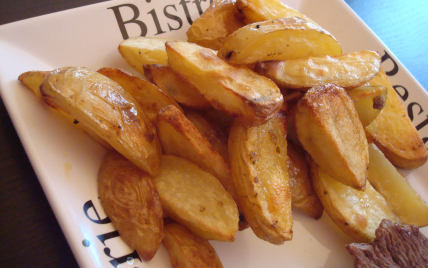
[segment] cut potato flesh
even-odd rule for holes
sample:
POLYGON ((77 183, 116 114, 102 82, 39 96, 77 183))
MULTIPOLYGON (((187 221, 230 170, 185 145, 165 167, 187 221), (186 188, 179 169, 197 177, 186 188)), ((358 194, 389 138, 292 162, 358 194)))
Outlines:
POLYGON ((166 92, 179 103, 194 109, 205 109, 212 108, 211 104, 205 98, 196 88, 180 75, 173 71, 169 66, 157 65, 144 65, 144 71, 146 76, 148 80, 157 85, 166 92))
POLYGON ((236 121, 231 129, 229 139, 229 151, 233 178, 238 194, 243 213, 249 225, 257 236, 262 239, 274 244, 281 244, 285 241, 292 239, 292 232, 291 197, 287 164, 287 156, 286 123, 283 115, 279 114, 261 126, 249 127, 236 121))
POLYGON ((369 144, 369 148, 370 162, 368 171, 369 175, 368 179, 375 189, 385 198, 392 210, 400 219, 404 223, 414 225, 421 227, 428 225, 428 206, 420 196, 416 192, 407 181, 385 157, 381 151, 373 144, 369 144))
POLYGON ((145 114, 152 123, 155 123, 157 115, 160 109, 169 105, 173 105, 179 109, 182 110, 180 106, 169 96, 158 87, 150 82, 143 80, 125 71, 120 69, 110 68, 101 68, 98 72, 115 81, 126 91, 134 98, 143 110, 145 114))
POLYGON ((229 165, 225 160, 211 145, 207 138, 201 134, 191 121, 186 118, 185 115, 173 106, 168 106, 161 110, 158 116, 157 128, 164 154, 172 155, 186 159, 198 165, 199 167, 215 176, 238 204, 238 200, 229 165))
POLYGON ((201 237, 209 240, 232 241, 235 239, 238 228, 239 217, 237 208, 235 203, 231 197, 224 189, 217 179, 209 173, 204 171, 191 162, 181 158, 169 155, 163 155, 162 162, 159 173, 155 178, 155 184, 159 194, 164 212, 171 218, 187 227, 194 233, 201 237))
POLYGON ((112 222, 113 226, 117 229, 121 237, 125 242, 129 246, 137 251, 140 257, 147 261, 151 260, 156 253, 163 239, 163 212, 159 196, 153 182, 153 178, 141 170, 128 160, 116 152, 108 152, 105 156, 101 165, 98 177, 98 192, 101 204, 106 214, 112 222))
POLYGON ((54 108, 58 108, 89 128, 137 166, 151 175, 156 175, 161 161, 161 147, 155 128, 148 119, 134 98, 114 81, 98 73, 85 68, 69 67, 55 70, 48 74, 41 87, 44 102, 54 108))
POLYGON ((236 31, 227 38, 223 46, 218 52, 219 57, 233 64, 252 64, 260 61, 279 60, 289 60, 310 57, 330 55, 335 56, 342 54, 342 50, 336 39, 329 33, 323 29, 311 23, 296 17, 278 19, 260 22, 247 25, 236 31))
POLYGON ((255 66, 255 71, 262 75, 266 76, 276 83, 279 87, 300 89, 304 90, 316 86, 320 86, 328 83, 332 83, 344 88, 353 88, 361 86, 375 77, 379 73, 380 67, 380 57, 378 53, 373 51, 360 51, 332 57, 330 56, 311 57, 293 60, 277 61, 260 62, 255 66))
POLYGON ((156 64, 167 65, 168 58, 166 54, 165 47, 165 43, 168 41, 172 41, 173 39, 162 38, 144 37, 139 36, 137 37, 133 37, 123 41, 119 44, 118 50, 121 55, 131 67, 137 71, 144 76, 143 64, 156 64))
POLYGON ((223 267, 213 247, 204 239, 195 235, 187 228, 177 223, 172 223, 170 224, 166 224, 164 231, 165 235, 163 243, 170 256, 172 265, 175 268, 221 268, 223 267))
POLYGON ((391 85, 384 71, 382 70, 377 77, 370 81, 370 85, 380 85, 386 87, 388 91, 388 97, 385 106, 376 118, 377 125, 378 129, 376 143, 377 147, 382 151, 391 163, 400 168, 407 169, 416 168, 423 165, 427 161, 428 153, 423 141, 408 116, 397 94, 391 85))
POLYGON ((299 148, 294 145, 290 142, 288 142, 287 151, 287 164, 288 168, 290 189, 291 189, 292 205, 296 207, 306 214, 318 220, 322 215, 324 209, 322 205, 311 184, 309 177, 309 166, 305 157, 299 148))
POLYGON ((315 24, 317 24, 309 18, 303 14, 292 8, 284 4, 279 0, 236 0, 236 6, 239 11, 244 14, 246 24, 252 23, 275 19, 291 17, 298 17, 306 20, 315 24))
POLYGON ((385 106, 386 101, 388 92, 386 87, 380 86, 365 86, 346 91, 351 98, 354 103, 356 109, 361 122, 364 127, 368 126, 373 122, 380 112, 385 106))
POLYGON ((188 38, 188 41, 209 48, 218 50, 223 44, 225 39, 232 33, 245 25, 242 15, 235 6, 234 0, 214 0, 206 11, 197 19, 193 23, 186 33, 188 38))
POLYGON ((184 42, 167 42, 166 47, 170 65, 172 69, 181 75, 195 86, 216 109, 221 110, 243 121, 250 122, 267 120, 278 112, 283 102, 282 96, 278 88, 272 81, 265 77, 261 76, 246 68, 229 65, 219 58, 209 49, 201 47, 195 44, 184 42))
POLYGON ((343 184, 331 177, 325 172, 313 160, 311 163, 311 177, 313 186, 323 205, 326 212, 337 226, 344 232, 357 242, 370 242, 376 237, 375 232, 383 218, 391 219, 394 222, 401 222, 392 211, 383 197, 367 182, 365 191, 359 191, 343 184))
POLYGON ((295 125, 298 138, 304 149, 309 153, 316 163, 322 167, 329 175, 346 185, 353 187, 359 190, 363 190, 367 179, 367 171, 369 158, 368 153, 368 143, 361 123, 352 101, 344 89, 331 84, 323 86, 315 87, 308 91, 302 99, 298 102, 295 120, 295 125))

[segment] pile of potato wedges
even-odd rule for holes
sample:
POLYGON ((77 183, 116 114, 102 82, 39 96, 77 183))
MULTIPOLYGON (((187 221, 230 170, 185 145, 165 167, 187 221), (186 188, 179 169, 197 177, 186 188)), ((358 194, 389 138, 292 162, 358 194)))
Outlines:
POLYGON ((208 240, 233 241, 238 231, 249 227, 259 239, 278 245, 293 238, 292 205, 313 218, 319 220, 325 210, 338 227, 357 242, 366 242, 375 239, 375 231, 383 218, 422 227, 428 225, 428 206, 395 168, 411 169, 419 167, 427 161, 428 152, 380 66, 381 58, 377 52, 365 50, 344 54, 338 40, 314 21, 277 0, 214 0, 209 8, 193 24, 187 32, 188 41, 135 37, 122 42, 118 49, 122 57, 142 75, 138 77, 119 69, 105 68, 95 71, 80 67, 66 67, 47 72, 33 71, 21 74, 19 80, 45 103, 103 145, 108 151, 101 165, 98 180, 99 195, 103 208, 124 241, 146 261, 152 259, 162 241, 169 252, 174 267, 223 267, 208 240))

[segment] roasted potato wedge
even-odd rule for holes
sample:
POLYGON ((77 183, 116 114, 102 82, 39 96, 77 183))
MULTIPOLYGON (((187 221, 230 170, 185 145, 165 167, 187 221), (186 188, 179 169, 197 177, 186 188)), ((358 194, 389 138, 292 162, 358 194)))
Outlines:
POLYGON ((238 223, 239 219, 238 210, 235 203, 229 194, 215 177, 209 173, 204 171, 191 162, 181 158, 169 155, 163 155, 162 162, 159 173, 155 178, 155 184, 159 194, 164 212, 171 218, 187 227, 194 233, 205 239, 211 240, 230 241, 234 241, 238 228, 238 223))
POLYGON ((309 177, 309 165, 302 151, 292 143, 288 141, 287 146, 287 163, 289 178, 289 184, 291 192, 292 205, 300 210, 306 214, 316 219, 322 218, 321 217, 324 209, 321 202, 315 192, 311 184, 309 177))
POLYGON ((111 220, 113 225, 118 231, 121 237, 127 245, 136 250, 141 258, 148 262, 153 258, 163 239, 163 212, 160 199, 151 176, 141 170, 123 156, 116 152, 108 152, 104 157, 100 169, 98 177, 98 192, 101 204, 106 214, 111 220))
POLYGON ((223 267, 213 247, 204 239, 195 235, 187 228, 177 223, 173 223, 165 225, 165 236, 163 243, 169 254, 171 259, 172 267, 175 268, 221 268, 223 267))
POLYGON ((375 77, 379 72, 381 59, 376 51, 362 51, 339 55, 340 56, 328 56, 310 57, 291 60, 259 62, 255 67, 255 71, 262 75, 266 76, 276 83, 279 87, 306 90, 312 87, 332 83, 344 88, 353 88, 361 86, 375 77))
POLYGON ((209 49, 201 47, 195 44, 184 42, 166 42, 166 48, 171 68, 193 84, 210 102, 214 108, 221 110, 243 121, 251 122, 267 120, 278 112, 283 102, 282 96, 277 86, 267 78, 259 75, 244 67, 238 67, 227 64, 219 58, 209 49))
POLYGON ((244 20, 247 24, 269 20, 282 18, 293 17, 298 17, 317 25, 316 23, 309 18, 303 14, 292 8, 284 4, 279 0, 236 0, 236 6, 239 11, 244 15, 244 20))
POLYGON ((219 110, 213 109, 203 110, 203 115, 210 119, 210 120, 214 122, 222 128, 223 132, 227 137, 229 132, 229 131, 234 121, 234 118, 226 113, 219 110))
POLYGON ((369 144, 369 151, 370 161, 368 173, 369 172, 368 179, 373 186, 385 199, 393 211, 400 219, 404 223, 414 225, 421 227, 428 225, 428 206, 415 190, 411 186, 408 182, 386 158, 380 150, 373 144, 369 144))
POLYGON ((210 143, 214 150, 218 152, 223 158, 229 164, 228 145, 228 140, 221 128, 221 127, 202 115, 202 114, 192 110, 185 109, 184 113, 187 119, 189 119, 197 129, 210 143))
POLYGON ((325 56, 325 55, 336 56, 342 54, 341 47, 335 38, 329 33, 323 29, 305 20, 295 17, 271 20, 250 24, 243 27, 231 34, 225 41, 223 46, 218 52, 218 56, 232 64, 252 64, 260 61, 279 60, 290 60, 308 57, 325 56))
POLYGON ((212 146, 205 136, 201 134, 191 121, 186 118, 185 115, 173 106, 167 106, 160 111, 157 118, 157 126, 159 138, 161 142, 164 154, 177 156, 188 160, 198 165, 199 167, 215 176, 229 193, 239 206, 236 192, 231 173, 230 166, 226 161, 212 146))
POLYGON ((133 97, 114 81, 98 73, 85 68, 68 67, 51 71, 46 77, 40 89, 44 102, 50 106, 62 110, 76 120, 79 124, 83 124, 107 142, 115 149, 140 168, 152 175, 156 175, 161 161, 161 146, 155 129, 133 97))
POLYGON ((353 89, 346 91, 351 98, 354 103, 356 109, 359 117, 364 128, 373 122, 380 112, 385 106, 386 101, 388 92, 386 87, 380 86, 364 86, 353 89))
POLYGON ((237 121, 232 126, 229 137, 229 153, 231 164, 233 178, 238 194, 243 213, 249 225, 257 237, 274 244, 279 244, 292 239, 292 228, 293 224, 291 212, 291 197, 287 164, 287 155, 286 122, 285 115, 279 113, 264 124, 251 127, 237 121))
POLYGON ((141 79, 125 71, 120 69, 110 68, 103 68, 97 71, 116 82, 135 99, 142 109, 144 113, 152 123, 156 123, 156 117, 160 109, 169 105, 173 105, 182 111, 182 108, 166 93, 161 89, 155 85, 147 81, 141 79))
POLYGON ((18 77, 19 81, 29 89, 40 99, 42 99, 42 95, 40 92, 40 86, 42 83, 44 79, 49 72, 45 71, 31 71, 23 73, 18 77))
POLYGON ((210 7, 197 19, 193 23, 186 33, 189 42, 195 43, 201 46, 217 50, 220 49, 225 39, 232 33, 245 25, 243 16, 235 6, 235 0, 215 0, 211 2, 210 7))
POLYGON ((376 141, 377 133, 377 125, 376 121, 374 121, 367 126, 364 129, 366 136, 368 144, 373 143, 376 141))
POLYGON ((370 81, 370 85, 380 85, 386 87, 388 92, 388 97, 385 106, 376 118, 375 120, 378 128, 376 143, 377 147, 382 151, 391 163, 400 168, 407 169, 412 169, 422 166, 427 160, 428 152, 419 134, 409 118, 397 94, 391 85, 384 71, 382 69, 378 76, 370 81))
POLYGON ((144 71, 146 76, 148 80, 157 85, 166 92, 179 103, 191 108, 196 109, 207 109, 212 107, 210 103, 196 88, 180 75, 174 71, 168 66, 159 65, 155 64, 156 65, 144 65, 144 71))
POLYGON ((132 37, 126 40, 122 41, 119 45, 118 50, 121 55, 130 66, 144 76, 143 64, 156 64, 167 65, 168 58, 166 54, 165 47, 165 43, 168 41, 172 41, 173 39, 164 38, 146 37, 139 36, 137 37, 132 37))
POLYGON ((326 212, 337 226, 345 233, 357 242, 371 242, 375 237, 375 231, 382 219, 386 218, 396 222, 401 222, 391 210, 384 198, 367 182, 365 191, 359 191, 345 185, 328 175, 323 169, 313 161, 311 163, 311 174, 312 184, 323 205, 326 212))
POLYGON ((305 96, 298 102, 295 119, 295 125, 298 138, 303 147, 311 156, 315 162, 319 165, 331 176, 344 184, 359 190, 363 190, 367 179, 367 170, 369 158, 368 153, 368 146, 363 127, 358 117, 354 104, 344 89, 332 84, 315 87, 306 92, 305 96))
MULTIPOLYGON (((29 71, 31 72, 26 72, 22 74, 18 77, 18 80, 35 94, 39 99, 43 101, 43 96, 40 91, 40 86, 43 82, 44 79, 49 72, 45 71, 29 71)), ((74 126, 83 131, 87 134, 94 140, 100 144, 106 149, 111 151, 114 150, 112 146, 84 124, 80 124, 77 120, 57 107, 55 107, 51 112, 57 113, 64 117, 67 121, 74 124, 74 126)))

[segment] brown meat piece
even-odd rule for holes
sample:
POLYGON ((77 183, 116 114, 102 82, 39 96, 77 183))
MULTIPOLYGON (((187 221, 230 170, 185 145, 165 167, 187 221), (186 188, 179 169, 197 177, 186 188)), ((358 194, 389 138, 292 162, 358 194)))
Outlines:
POLYGON ((353 243, 346 246, 347 250, 355 257, 354 267, 359 268, 375 268, 416 267, 420 268, 424 267, 428 267, 428 240, 423 234, 419 232, 419 228, 411 225, 397 224, 384 218, 376 231, 376 239, 370 243, 353 243))

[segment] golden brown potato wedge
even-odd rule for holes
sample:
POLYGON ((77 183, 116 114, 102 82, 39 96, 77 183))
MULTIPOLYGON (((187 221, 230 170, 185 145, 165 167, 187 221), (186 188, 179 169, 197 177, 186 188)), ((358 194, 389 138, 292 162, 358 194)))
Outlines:
POLYGON ((156 65, 144 65, 144 71, 146 76, 148 80, 157 85, 166 92, 179 103, 194 109, 207 109, 212 107, 210 103, 196 88, 180 75, 174 71, 168 66, 159 65, 155 64, 156 65))
POLYGON ((296 17, 304 19, 315 24, 317 24, 309 18, 303 14, 292 8, 284 4, 279 0, 236 0, 236 6, 241 13, 243 13, 244 17, 247 24, 269 20, 283 18, 292 17, 296 17))
POLYGON ((18 77, 19 81, 29 89, 40 99, 42 99, 42 95, 40 92, 40 86, 42 83, 44 79, 49 72, 45 71, 31 71, 23 73, 18 77))
POLYGON ((364 129, 366 136, 368 144, 373 143, 376 141, 377 133, 377 125, 376 121, 374 121, 367 126, 364 129))
POLYGON ((173 39, 164 38, 146 37, 139 36, 137 37, 132 37, 128 39, 121 42, 118 48, 118 50, 121 55, 131 67, 137 71, 144 76, 143 64, 156 64, 167 65, 168 58, 166 54, 165 47, 165 43, 168 41, 172 41, 173 39))
POLYGON ((229 194, 215 177, 209 173, 204 171, 191 162, 181 158, 169 155, 163 155, 162 162, 159 173, 155 178, 155 184, 159 194, 164 211, 168 216, 187 227, 194 233, 207 240, 234 241, 238 228, 238 220, 239 222, 238 210, 235 203, 229 194))
MULTIPOLYGON (((45 71, 32 71, 23 73, 19 76, 18 80, 35 94, 39 99, 43 101, 43 96, 40 91, 40 86, 46 76, 49 72, 45 71)), ((111 151, 114 150, 112 146, 90 129, 83 124, 79 124, 77 120, 63 111, 57 107, 56 107, 50 110, 54 113, 57 113, 64 117, 67 121, 74 124, 74 126, 83 131, 87 134, 93 139, 100 144, 106 149, 111 151)))
POLYGON ((428 152, 419 134, 409 118, 397 94, 391 85, 384 71, 382 69, 378 76, 370 81, 370 85, 380 85, 386 87, 388 91, 388 96, 385 106, 376 118, 378 130, 376 142, 377 147, 382 151, 391 163, 400 168, 407 169, 412 169, 423 165, 427 160, 428 152))
POLYGON ((160 111, 157 118, 157 126, 159 138, 161 142, 164 154, 172 155, 186 159, 194 163, 204 170, 210 173, 216 177, 227 191, 238 204, 237 196, 234 184, 232 179, 230 167, 223 157, 215 150, 205 136, 201 134, 191 121, 186 118, 185 115, 173 106, 167 106, 160 111))
POLYGON ((123 156, 116 152, 108 152, 104 157, 100 169, 98 177, 98 192, 101 204, 106 214, 111 220, 113 225, 118 231, 121 237, 127 245, 136 250, 141 258, 148 262, 153 258, 163 239, 163 213, 160 199, 153 182, 153 178, 141 170, 123 156))
POLYGON ((202 114, 192 110, 185 109, 184 114, 193 124, 198 130, 210 143, 214 150, 218 152, 223 158, 229 164, 228 147, 228 140, 221 128, 221 127, 202 115, 202 114))
POLYGON ((243 121, 251 122, 267 120, 279 110, 283 101, 282 96, 277 86, 267 78, 259 75, 244 67, 238 67, 227 64, 215 55, 210 49, 204 48, 195 44, 184 42, 166 42, 166 48, 171 68, 193 84, 206 98, 212 105, 216 109, 221 110, 243 121))
POLYGON ((245 25, 242 15, 235 6, 234 0, 214 0, 206 11, 197 19, 193 23, 186 33, 189 42, 195 43, 201 46, 217 50, 221 47, 227 36, 245 25))
POLYGON ((364 86, 353 89, 346 91, 351 98, 354 103, 356 109, 359 117, 362 123, 363 127, 365 127, 372 123, 384 107, 387 99, 387 88, 382 86, 364 86))
POLYGON ((414 225, 421 227, 428 225, 428 206, 424 201, 408 182, 386 158, 380 150, 374 144, 370 144, 369 147, 370 162, 368 171, 369 175, 368 179, 373 186, 385 199, 393 211, 400 219, 404 223, 414 225))
POLYGON ((299 209, 306 214, 316 219, 322 218, 321 217, 324 209, 321 202, 315 192, 311 184, 309 177, 309 166, 307 161, 301 150, 290 142, 288 142, 287 149, 287 163, 289 178, 289 183, 291 192, 292 204, 295 207, 299 209))
POLYGON ((210 120, 214 122, 222 128, 223 132, 226 136, 228 136, 229 130, 232 125, 234 121, 234 118, 226 113, 219 110, 213 109, 203 110, 203 115, 210 119, 210 120))
POLYGON ((329 33, 323 29, 305 20, 295 17, 271 20, 250 24, 243 27, 231 34, 225 41, 223 46, 218 52, 218 56, 232 64, 252 64, 260 61, 279 60, 287 60, 328 55, 335 56, 342 54, 341 47, 335 38, 329 33))
POLYGON ((214 249, 207 240, 197 236, 185 227, 177 223, 173 223, 165 225, 165 236, 163 243, 169 254, 171 259, 172 267, 175 268, 221 268, 223 267, 214 249))
POLYGON ((173 105, 182 111, 182 108, 166 93, 161 89, 155 85, 147 81, 141 79, 125 71, 120 69, 110 68, 103 68, 97 71, 116 82, 135 99, 142 109, 144 113, 152 123, 155 123, 157 115, 160 109, 169 105, 173 105))
POLYGON ((237 121, 233 125, 230 132, 229 141, 229 153, 231 164, 233 178, 237 191, 243 214, 256 236, 273 244, 281 244, 285 241, 292 239, 292 232, 291 197, 287 164, 287 155, 286 122, 285 115, 279 113, 264 124, 251 127, 237 121))
POLYGON ((323 205, 326 212, 337 226, 345 233, 357 242, 371 242, 375 237, 375 231, 378 227, 380 222, 385 218, 392 220, 394 222, 399 222, 398 218, 391 210, 384 198, 367 182, 365 191, 359 191, 345 185, 331 177, 325 172, 313 160, 311 163, 311 174, 312 184, 323 205))
POLYGON ((291 60, 259 62, 255 67, 255 71, 262 75, 266 76, 276 83, 280 87, 306 90, 312 87, 332 83, 344 88, 353 88, 361 86, 375 77, 379 72, 381 59, 377 52, 365 50, 336 56, 328 56, 310 57, 291 60))
POLYGON ((331 176, 344 184, 359 190, 363 190, 366 182, 369 157, 367 140, 361 123, 352 101, 344 89, 332 84, 315 87, 306 92, 305 96, 298 102, 295 120, 295 125, 298 138, 303 147, 311 156, 315 162, 319 165, 331 176))
POLYGON ((134 98, 114 81, 98 73, 85 68, 69 67, 52 71, 46 76, 40 90, 45 103, 52 107, 60 109, 94 132, 137 166, 151 175, 156 175, 161 161, 161 147, 155 128, 148 119, 134 98))

